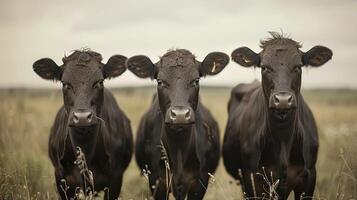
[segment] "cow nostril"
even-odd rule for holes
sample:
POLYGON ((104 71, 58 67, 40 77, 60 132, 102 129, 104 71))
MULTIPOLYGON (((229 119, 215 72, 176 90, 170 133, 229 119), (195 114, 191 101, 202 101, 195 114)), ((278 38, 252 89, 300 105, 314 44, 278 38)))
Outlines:
POLYGON ((85 112, 81 111, 77 112, 73 112, 73 115, 72 120, 74 124, 79 125, 87 125, 91 123, 93 119, 94 115, 94 113, 90 111, 85 112))
POLYGON ((190 119, 191 115, 189 114, 191 114, 189 108, 186 112, 185 117, 186 119, 190 119))
POLYGON ((172 110, 170 110, 170 117, 174 119, 175 117, 176 119, 176 113, 172 110))
POLYGON ((290 103, 291 103, 293 99, 291 94, 290 96, 289 94, 288 101, 290 103))
POLYGON ((91 122, 93 114, 91 113, 93 112, 89 113, 88 118, 87 116, 87 121, 90 122, 91 122))
POLYGON ((274 100, 276 103, 280 103, 278 102, 280 101, 278 95, 274 95, 274 100))
POLYGON ((78 117, 75 112, 74 114, 73 112, 73 119, 74 123, 78 123, 79 121, 78 117))

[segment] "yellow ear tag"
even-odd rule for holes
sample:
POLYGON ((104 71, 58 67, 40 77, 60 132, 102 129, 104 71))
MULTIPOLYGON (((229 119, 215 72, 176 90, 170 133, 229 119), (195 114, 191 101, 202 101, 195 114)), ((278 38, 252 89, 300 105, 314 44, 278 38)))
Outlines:
POLYGON ((243 59, 245 63, 250 64, 252 61, 244 57, 241 58, 243 59))
POLYGON ((216 64, 217 63, 213 62, 213 67, 211 71, 212 73, 215 72, 216 68, 216 64))

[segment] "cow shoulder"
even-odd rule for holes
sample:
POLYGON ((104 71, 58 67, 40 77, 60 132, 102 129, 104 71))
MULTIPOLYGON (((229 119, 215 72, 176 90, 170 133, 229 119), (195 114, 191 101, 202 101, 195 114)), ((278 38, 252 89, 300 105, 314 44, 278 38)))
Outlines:
POLYGON ((132 133, 131 128, 130 121, 123 111, 121 110, 112 93, 108 90, 104 88, 104 100, 103 104, 101 117, 104 122, 105 126, 105 130, 102 130, 103 137, 104 139, 104 143, 107 153, 120 152, 128 150, 124 156, 124 160, 131 158, 131 157, 127 155, 131 155, 132 143, 132 133))
POLYGON ((255 80, 251 83, 247 84, 240 84, 233 88, 231 92, 231 97, 229 101, 229 114, 226 128, 226 132, 237 132, 239 129, 244 130, 247 128, 246 125, 253 122, 258 119, 262 119, 263 116, 260 114, 263 112, 265 104, 264 103, 264 98, 262 88, 260 82, 255 80))
MULTIPOLYGON (((148 131, 149 135, 147 136, 151 137, 155 136, 154 135, 150 135, 158 128, 156 127, 161 127, 162 122, 163 123, 162 119, 163 119, 159 104, 158 97, 157 99, 157 94, 155 94, 154 93, 152 102, 148 110, 144 115, 141 120, 146 122, 143 125, 146 131, 148 131)), ((155 135, 159 135, 160 134, 155 134, 155 135)))
POLYGON ((309 168, 314 167, 317 160, 317 153, 319 145, 318 137, 318 133, 316 123, 312 112, 309 107, 304 100, 301 94, 300 94, 298 98, 299 98, 299 102, 301 102, 298 108, 299 115, 298 140, 299 144, 301 144, 303 155, 305 162, 306 167, 309 168))
POLYGON ((225 141, 236 141, 241 151, 247 154, 257 155, 263 149, 264 145, 265 138, 268 130, 267 127, 266 114, 267 116, 267 108, 264 99, 264 95, 261 87, 257 87, 259 88, 252 91, 249 96, 249 100, 247 101, 244 100, 230 116, 226 128, 226 132, 225 141))
POLYGON ((161 133, 160 135, 162 120, 162 118, 157 97, 157 94, 154 94, 152 103, 149 108, 142 117, 140 121, 137 133, 136 142, 136 151, 135 151, 137 163, 141 169, 145 169, 145 165, 149 164, 153 160, 160 159, 160 149, 156 146, 160 145, 161 133))
POLYGON ((228 108, 229 114, 231 114, 239 104, 243 101, 248 101, 250 96, 254 90, 255 90, 260 87, 260 82, 256 80, 255 79, 252 83, 248 83, 248 84, 243 83, 239 84, 232 89, 231 92, 230 101, 229 99, 228 108))
POLYGON ((219 141, 219 127, 217 122, 214 118, 211 112, 203 105, 201 101, 199 101, 198 106, 199 113, 201 121, 202 124, 205 129, 207 135, 209 140, 211 141, 216 140, 216 137, 219 141))
POLYGON ((68 116, 64 106, 62 106, 57 113, 52 127, 50 132, 49 141, 49 156, 54 166, 57 166, 64 155, 66 146, 66 140, 68 135, 68 131, 67 126, 68 116))
POLYGON ((197 114, 199 115, 196 119, 196 140, 195 144, 196 154, 200 163, 206 167, 212 174, 218 165, 220 153, 220 140, 219 127, 217 122, 214 118, 210 111, 199 101, 197 109, 197 114))
POLYGON ((124 112, 119 106, 113 95, 109 90, 105 89, 104 92, 104 101, 102 109, 102 116, 107 126, 109 133, 110 134, 111 134, 115 137, 120 135, 124 133, 124 134, 128 134, 128 130, 129 130, 128 126, 130 126, 130 121, 124 112))

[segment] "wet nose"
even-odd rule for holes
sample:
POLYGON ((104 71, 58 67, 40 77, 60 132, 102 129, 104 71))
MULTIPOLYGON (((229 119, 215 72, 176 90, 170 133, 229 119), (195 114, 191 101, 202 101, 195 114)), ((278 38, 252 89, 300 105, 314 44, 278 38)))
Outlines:
POLYGON ((287 109, 294 108, 295 106, 295 100, 294 95, 290 92, 280 92, 273 94, 271 101, 271 107, 275 108, 276 109, 287 109))
POLYGON ((73 111, 73 121, 74 125, 79 126, 87 126, 91 124, 92 122, 93 116, 93 112, 84 110, 73 111))
POLYGON ((171 123, 176 124, 185 124, 192 123, 193 121, 193 117, 191 109, 188 107, 180 106, 176 106, 169 109, 169 116, 171 123))

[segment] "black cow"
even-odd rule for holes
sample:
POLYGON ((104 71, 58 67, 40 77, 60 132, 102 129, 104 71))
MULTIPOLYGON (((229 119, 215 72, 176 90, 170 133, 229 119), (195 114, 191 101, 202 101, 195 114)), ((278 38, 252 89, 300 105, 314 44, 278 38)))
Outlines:
POLYGON ((136 159, 140 169, 149 171, 149 181, 153 196, 157 199, 167 199, 171 190, 176 199, 183 200, 188 194, 188 199, 202 199, 206 191, 209 179, 209 173, 213 173, 217 167, 220 155, 220 141, 218 125, 209 111, 199 100, 199 81, 201 77, 208 75, 215 75, 222 71, 229 61, 229 57, 225 53, 214 52, 207 55, 203 62, 197 61, 192 53, 183 49, 169 51, 154 65, 148 57, 140 55, 128 59, 127 64, 128 69, 139 77, 144 78, 149 77, 157 80, 157 93, 150 108, 142 118, 137 134, 136 147, 136 159))
POLYGON ((261 68, 262 80, 261 84, 257 81, 250 84, 240 84, 232 90, 229 105, 229 118, 227 123, 223 146, 223 155, 225 167, 231 176, 240 180, 247 197, 269 197, 269 194, 278 195, 280 199, 286 199, 293 189, 296 199, 305 198, 312 198, 316 180, 316 170, 315 166, 317 158, 318 146, 319 145, 316 124, 312 113, 300 93, 302 68, 306 66, 317 67, 322 65, 332 58, 332 50, 322 46, 316 46, 305 53, 300 50, 301 46, 298 42, 275 33, 271 33, 273 37, 261 42, 262 51, 258 54, 244 46, 233 51, 232 60, 245 67, 255 66, 261 68))
POLYGON ((74 163, 76 159, 76 148, 80 147, 85 156, 88 167, 93 173, 94 181, 94 191, 105 190, 105 199, 116 199, 119 195, 122 183, 123 173, 130 161, 132 152, 132 134, 129 120, 118 106, 111 92, 104 88, 103 83, 104 79, 109 79, 121 75, 126 69, 125 63, 126 57, 119 55, 115 55, 110 58, 106 64, 101 63, 102 59, 101 54, 88 50, 83 51, 75 51, 69 56, 62 59, 64 64, 60 67, 52 60, 48 58, 44 58, 37 61, 33 64, 34 71, 41 77, 48 80, 62 81, 63 85, 62 89, 64 101, 64 105, 59 110, 50 133, 49 142, 49 155, 55 170, 55 174, 57 189, 62 199, 73 198, 78 188, 87 189, 83 187, 84 179, 81 175, 80 171, 74 163), (65 185, 69 186, 67 191, 65 185))

